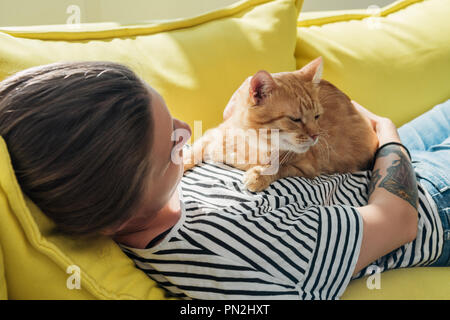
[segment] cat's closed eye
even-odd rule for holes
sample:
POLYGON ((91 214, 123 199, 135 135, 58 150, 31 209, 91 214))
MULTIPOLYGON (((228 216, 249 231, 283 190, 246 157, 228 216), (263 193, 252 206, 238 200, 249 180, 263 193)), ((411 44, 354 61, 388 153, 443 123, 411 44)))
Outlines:
MULTIPOLYGON (((301 122, 303 122, 303 119, 301 118, 290 118, 290 120, 291 120, 298 123, 301 122)), ((313 118, 316 120, 318 120, 320 117, 320 115, 317 115, 313 118)))

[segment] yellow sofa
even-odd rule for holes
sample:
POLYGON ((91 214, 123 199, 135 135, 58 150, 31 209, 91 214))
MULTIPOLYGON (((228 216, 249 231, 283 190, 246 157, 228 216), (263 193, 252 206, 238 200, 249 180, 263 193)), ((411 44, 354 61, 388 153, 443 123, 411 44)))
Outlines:
MULTIPOLYGON (((43 26, 0 29, 0 80, 27 67, 63 60, 110 60, 126 64, 162 94, 173 114, 194 126, 194 120, 202 120, 203 130, 218 124, 227 100, 244 79, 260 69, 276 72, 295 70, 320 54, 325 60, 324 78, 330 80, 354 99, 375 112, 392 118, 398 126, 450 97, 450 37, 449 6, 444 0, 400 1, 381 9, 377 17, 370 16, 364 11, 344 11, 299 14, 302 0, 243 0, 225 8, 187 19, 160 23, 143 23, 135 25, 121 25, 110 23, 75 26, 43 26)), ((5 141, 0 136, 0 299, 165 299, 164 292, 142 272, 137 269, 111 239, 99 238, 88 242, 54 234, 52 222, 22 193, 15 177, 5 141)), ((450 299, 450 268, 412 268, 385 272, 381 276, 381 289, 369 290, 364 278, 351 282, 343 299, 450 299)))

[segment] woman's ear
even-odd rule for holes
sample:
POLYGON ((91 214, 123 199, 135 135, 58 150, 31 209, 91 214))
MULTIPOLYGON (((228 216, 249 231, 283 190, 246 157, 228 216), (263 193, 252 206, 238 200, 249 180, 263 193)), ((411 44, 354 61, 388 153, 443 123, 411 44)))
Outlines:
POLYGON ((309 63, 296 72, 298 74, 306 81, 310 81, 314 84, 319 84, 322 77, 323 69, 323 61, 322 57, 319 57, 309 63))
POLYGON ((262 70, 256 73, 250 80, 249 93, 249 98, 253 105, 260 105, 262 101, 266 98, 275 87, 276 85, 274 80, 270 73, 266 71, 262 70))

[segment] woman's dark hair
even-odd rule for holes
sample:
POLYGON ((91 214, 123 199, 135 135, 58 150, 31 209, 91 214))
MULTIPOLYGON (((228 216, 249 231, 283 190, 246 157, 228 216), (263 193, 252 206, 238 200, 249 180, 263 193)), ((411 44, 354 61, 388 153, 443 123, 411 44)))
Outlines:
POLYGON ((66 234, 77 235, 95 235, 128 219, 136 209, 144 192, 149 169, 149 155, 152 145, 153 122, 150 107, 150 95, 143 81, 126 66, 110 62, 64 62, 31 68, 20 72, 0 82, 0 134, 6 142, 16 176, 22 190, 56 225, 58 230, 66 234))

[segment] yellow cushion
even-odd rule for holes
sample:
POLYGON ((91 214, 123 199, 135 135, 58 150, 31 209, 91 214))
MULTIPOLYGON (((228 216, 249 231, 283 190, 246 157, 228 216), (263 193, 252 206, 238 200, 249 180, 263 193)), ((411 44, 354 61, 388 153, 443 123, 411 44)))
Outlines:
POLYGON ((4 274, 4 262, 2 250, 0 244, 0 300, 4 300, 7 299, 7 289, 6 280, 4 274))
POLYGON ((6 282, 8 286, 8 298, 13 299, 136 299, 164 298, 163 292, 144 273, 136 269, 133 262, 125 256, 118 246, 111 240, 106 238, 84 241, 59 236, 52 232, 53 224, 21 191, 13 170, 5 141, 0 136, 0 242, 3 252, 4 264, 6 271, 6 282), (79 269, 80 290, 73 286, 77 284, 75 277, 77 273, 68 269, 69 265, 79 269))
MULTIPOLYGON (((300 13, 297 25, 298 36, 296 51, 297 68, 301 67, 318 56, 324 57, 324 69, 323 78, 329 80, 355 100, 378 114, 391 118, 398 126, 416 117, 435 105, 450 98, 449 80, 450 70, 450 7, 447 0, 409 0, 396 2, 379 10, 376 17, 372 17, 366 10, 354 10, 300 13)), ((448 299, 450 295, 450 268, 410 268, 383 272, 380 277, 381 289, 372 289, 367 285, 368 277, 352 281, 341 299, 448 299)))
POLYGON ((418 267, 416 268, 398 269, 392 270, 379 274, 379 287, 376 287, 377 281, 374 276, 366 277, 356 280, 352 280, 341 298, 343 300, 389 300, 393 299, 400 300, 448 300, 450 297, 450 268, 446 267, 418 267))
POLYGON ((391 118, 398 126, 418 116, 433 106, 450 98, 449 80, 450 70, 450 6, 447 0, 407 0, 396 2, 379 10, 376 17, 372 17, 366 10, 351 10, 315 13, 301 13, 298 22, 298 36, 296 52, 297 66, 299 68, 318 56, 324 57, 324 78, 330 81, 356 101, 379 114, 391 118))
POLYGON ((294 56, 296 37, 296 19, 303 0, 242 0, 223 9, 192 18, 157 24, 121 25, 111 23, 82 25, 78 28, 70 25, 11 28, 0 29, 0 80, 8 75, 29 67, 64 60, 106 60, 120 62, 132 68, 164 97, 169 108, 175 117, 181 118, 193 127, 194 120, 202 120, 203 130, 221 123, 222 111, 232 94, 245 78, 261 69, 266 69, 272 72, 294 70, 296 64, 294 56))
MULTIPOLYGON (((194 120, 203 120, 203 130, 221 122, 223 109, 231 95, 246 77, 260 69, 264 69, 275 72, 295 69, 296 19, 303 0, 245 0, 216 11, 192 18, 163 23, 120 26, 112 23, 74 26, 43 26, 39 27, 7 28, 0 30, 0 80, 18 71, 29 67, 58 61, 79 60, 108 60, 126 64, 163 95, 173 115, 182 119, 193 125, 194 120)), ((9 299, 164 299, 163 292, 142 272, 136 269, 133 263, 112 240, 103 238, 92 241, 82 241, 56 235, 51 222, 21 191, 16 180, 4 140, 0 138, 0 245, 3 251, 9 299), (67 289, 75 284, 76 269, 67 269, 71 265, 79 268, 80 289, 67 289)))

